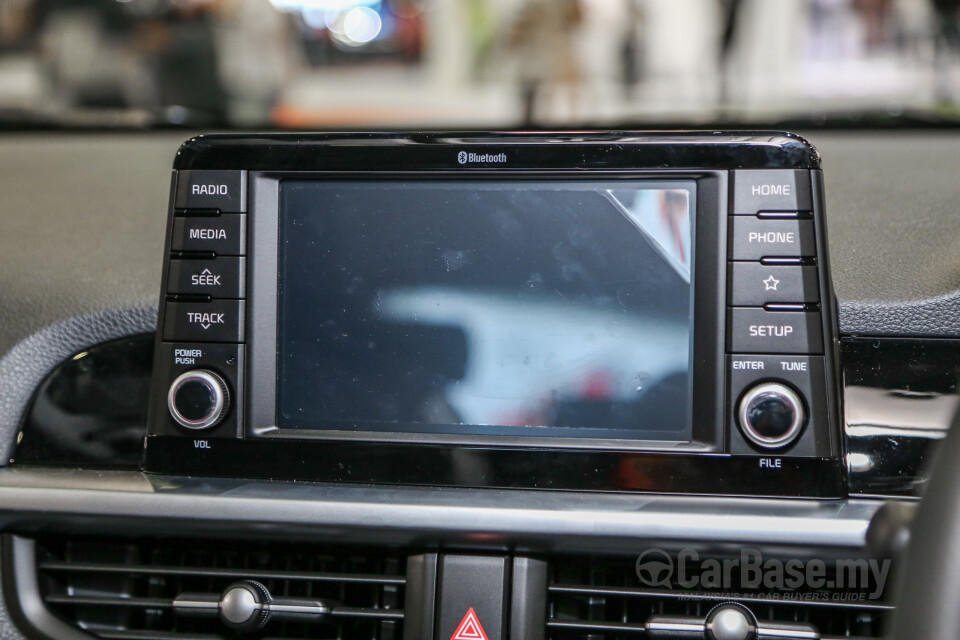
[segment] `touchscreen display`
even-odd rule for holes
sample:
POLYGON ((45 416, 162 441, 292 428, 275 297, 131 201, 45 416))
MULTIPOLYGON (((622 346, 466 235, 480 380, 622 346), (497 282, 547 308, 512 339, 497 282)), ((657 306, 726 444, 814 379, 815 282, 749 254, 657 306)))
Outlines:
POLYGON ((280 186, 276 422, 281 429, 661 440, 690 440, 695 186, 694 181, 500 181, 283 181, 280 186))

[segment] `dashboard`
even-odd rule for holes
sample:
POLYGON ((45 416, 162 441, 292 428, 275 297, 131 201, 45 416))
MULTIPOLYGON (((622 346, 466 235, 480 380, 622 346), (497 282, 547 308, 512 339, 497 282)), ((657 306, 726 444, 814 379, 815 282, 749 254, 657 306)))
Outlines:
MULTIPOLYGON (((540 347, 555 354, 577 350, 576 324, 596 317, 535 299, 520 310, 488 292, 522 287, 487 238, 505 222, 485 213, 519 200, 560 213, 569 194, 556 195, 556 176, 496 174, 475 205, 471 183, 413 174, 438 170, 403 160, 403 173, 361 183, 356 175, 285 175, 290 166, 249 166, 247 202, 217 212, 250 219, 248 252, 220 251, 234 261, 251 260, 245 287, 225 296, 285 320, 278 328, 247 320, 247 354, 228 344, 237 371, 259 371, 267 360, 287 374, 267 416, 239 416, 220 406, 207 431, 191 431, 191 415, 165 414, 172 392, 197 362, 178 368, 168 356, 196 358, 197 335, 175 328, 195 312, 198 324, 209 324, 209 301, 182 276, 209 266, 193 248, 173 245, 179 228, 206 217, 210 201, 183 199, 169 173, 183 134, 19 134, 0 137, 4 200, 0 279, 0 501, 4 597, 0 633, 3 638, 177 638, 210 637, 531 638, 738 637, 720 627, 744 625, 759 637, 879 637, 893 607, 886 573, 865 573, 869 585, 830 584, 701 584, 662 582, 643 573, 642 559, 657 553, 677 579, 682 559, 695 552, 699 564, 740 558, 747 548, 772 561, 892 561, 900 547, 877 532, 901 526, 929 479, 929 464, 957 409, 956 363, 960 344, 960 292, 955 262, 960 236, 953 219, 960 196, 956 132, 818 132, 809 134, 813 197, 787 224, 816 224, 818 247, 781 269, 817 267, 819 297, 793 301, 821 311, 823 341, 802 356, 826 373, 803 387, 791 379, 780 387, 815 414, 812 426, 771 444, 749 438, 735 415, 711 420, 727 427, 711 435, 683 416, 665 434, 649 428, 627 447, 617 419, 625 410, 609 379, 592 377, 583 397, 603 391, 603 434, 574 429, 586 408, 560 381, 553 382, 553 405, 531 412, 521 394, 505 395, 482 370, 463 370, 493 344, 482 316, 528 318, 530 345, 552 320, 565 340, 540 347), (390 349, 373 355, 348 349, 327 370, 349 370, 357 361, 396 367, 395 353, 440 353, 414 371, 358 385, 381 395, 319 392, 349 386, 313 371, 328 345, 313 353, 301 318, 324 313, 303 301, 334 298, 337 273, 311 261, 316 238, 303 228, 313 202, 339 202, 343 212, 316 235, 366 224, 364 254, 324 255, 343 271, 388 266, 396 289, 378 301, 388 311, 374 322, 357 311, 349 322, 378 325, 366 338, 390 349), (450 201, 473 222, 443 255, 442 280, 416 259, 418 247, 446 242, 466 227, 422 211, 444 212, 450 201), (430 236, 357 218, 386 200, 437 233, 430 236), (424 302, 465 314, 471 324, 409 328, 424 302), (404 429, 378 427, 387 397, 424 398, 407 410, 404 429), (570 432, 548 441, 526 442, 515 426, 537 423, 570 432), (285 298, 258 293, 257 276, 280 273, 285 298), (475 386, 436 400, 453 378, 475 386), (466 255, 494 257, 471 270, 466 255), (264 236, 279 220, 283 239, 264 236)), ((638 289, 635 307, 611 297, 650 326, 653 308, 676 329, 709 299, 690 288, 749 259, 704 248, 711 229, 695 225, 718 216, 751 166, 712 165, 701 158, 697 172, 682 164, 643 168, 611 185, 564 173, 582 207, 618 211, 609 224, 586 225, 609 247, 626 241, 617 205, 683 198, 688 234, 676 250, 650 243, 665 270, 651 277, 687 292, 656 300, 659 289, 638 289), (705 273, 690 275, 689 253, 705 273)), ((699 334, 657 334, 651 342, 678 345, 684 373, 732 359, 755 367, 764 348, 739 351, 708 340, 699 334)), ((742 397, 664 374, 670 396, 722 414, 742 397)), ((215 135, 181 148, 179 171, 218 171, 215 135)), ((335 162, 361 173, 392 154, 388 139, 363 156, 341 136, 335 162)), ((560 292, 602 309, 609 292, 595 286, 621 277, 596 265, 598 277, 560 292)), ((558 213, 530 231, 544 246, 541 264, 571 236, 558 213)), ((329 139, 304 137, 283 153, 318 173, 329 139)), ((205 383, 264 401, 263 384, 240 381, 220 365, 205 383)), ((513 390, 532 389, 535 382, 500 364, 513 390)), ((632 344, 652 339, 630 327, 619 334, 632 344)), ((720 316, 729 312, 725 297, 713 301, 720 316)), ((780 358, 792 366, 802 359, 793 350, 780 358)), ((368 310, 368 298, 339 302, 368 310)), ((639 405, 639 416, 667 411, 639 405)), ((632 221, 646 225, 640 203, 632 221)), ((216 357, 219 339, 202 347, 216 357)), ((535 378, 551 379, 546 364, 535 378)))

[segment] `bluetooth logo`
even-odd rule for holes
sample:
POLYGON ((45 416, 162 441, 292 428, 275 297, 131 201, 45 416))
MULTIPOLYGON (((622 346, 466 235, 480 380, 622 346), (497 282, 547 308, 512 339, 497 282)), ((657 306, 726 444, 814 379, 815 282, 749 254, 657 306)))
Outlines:
POLYGON ((467 162, 468 156, 466 152, 461 150, 458 154, 457 159, 459 163, 460 164, 464 164, 467 162))

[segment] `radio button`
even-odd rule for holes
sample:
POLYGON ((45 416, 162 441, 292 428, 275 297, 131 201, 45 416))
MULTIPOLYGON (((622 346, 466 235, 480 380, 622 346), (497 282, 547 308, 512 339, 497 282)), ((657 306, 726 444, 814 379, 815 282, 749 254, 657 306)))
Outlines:
POLYGON ((245 255, 246 238, 245 227, 246 215, 226 214, 225 215, 204 217, 176 217, 174 221, 171 251, 198 251, 213 252, 218 255, 237 256, 245 255))
POLYGON ((784 212, 811 211, 812 206, 810 176, 808 170, 737 170, 732 172, 734 197, 732 213, 736 215, 754 215, 761 211, 784 212))
POLYGON ((167 341, 228 342, 238 343, 244 341, 244 321, 245 303, 241 300, 216 300, 206 303, 166 302, 163 329, 163 339, 167 341))
POLYGON ((820 312, 777 312, 767 311, 761 308, 731 308, 728 334, 728 347, 731 352, 743 353, 819 354, 823 353, 821 318, 820 312))
POLYGON ((214 209, 226 213, 246 213, 246 172, 229 170, 182 170, 178 172, 175 205, 175 209, 214 209))
POLYGON ((813 221, 798 219, 761 219, 754 217, 738 216, 731 219, 731 260, 752 261, 767 257, 808 257, 816 255, 816 248, 813 221))
POLYGON ((220 257, 212 260, 170 259, 166 293, 177 294, 207 294, 216 298, 243 298, 245 294, 245 257, 220 257))
POLYGON ((817 275, 817 268, 813 266, 767 266, 757 262, 735 262, 730 264, 729 301, 732 306, 762 306, 768 303, 814 303, 819 301, 817 275))

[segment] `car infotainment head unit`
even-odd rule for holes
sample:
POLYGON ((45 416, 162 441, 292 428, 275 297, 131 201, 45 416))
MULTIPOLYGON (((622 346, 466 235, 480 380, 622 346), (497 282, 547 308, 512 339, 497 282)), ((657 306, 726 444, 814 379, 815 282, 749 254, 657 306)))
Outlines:
POLYGON ((827 265, 819 157, 801 137, 779 133, 636 132, 557 134, 401 134, 223 135, 194 138, 180 148, 173 176, 151 412, 143 466, 149 471, 329 481, 810 496, 840 495, 842 477, 837 436, 834 305, 827 265))

